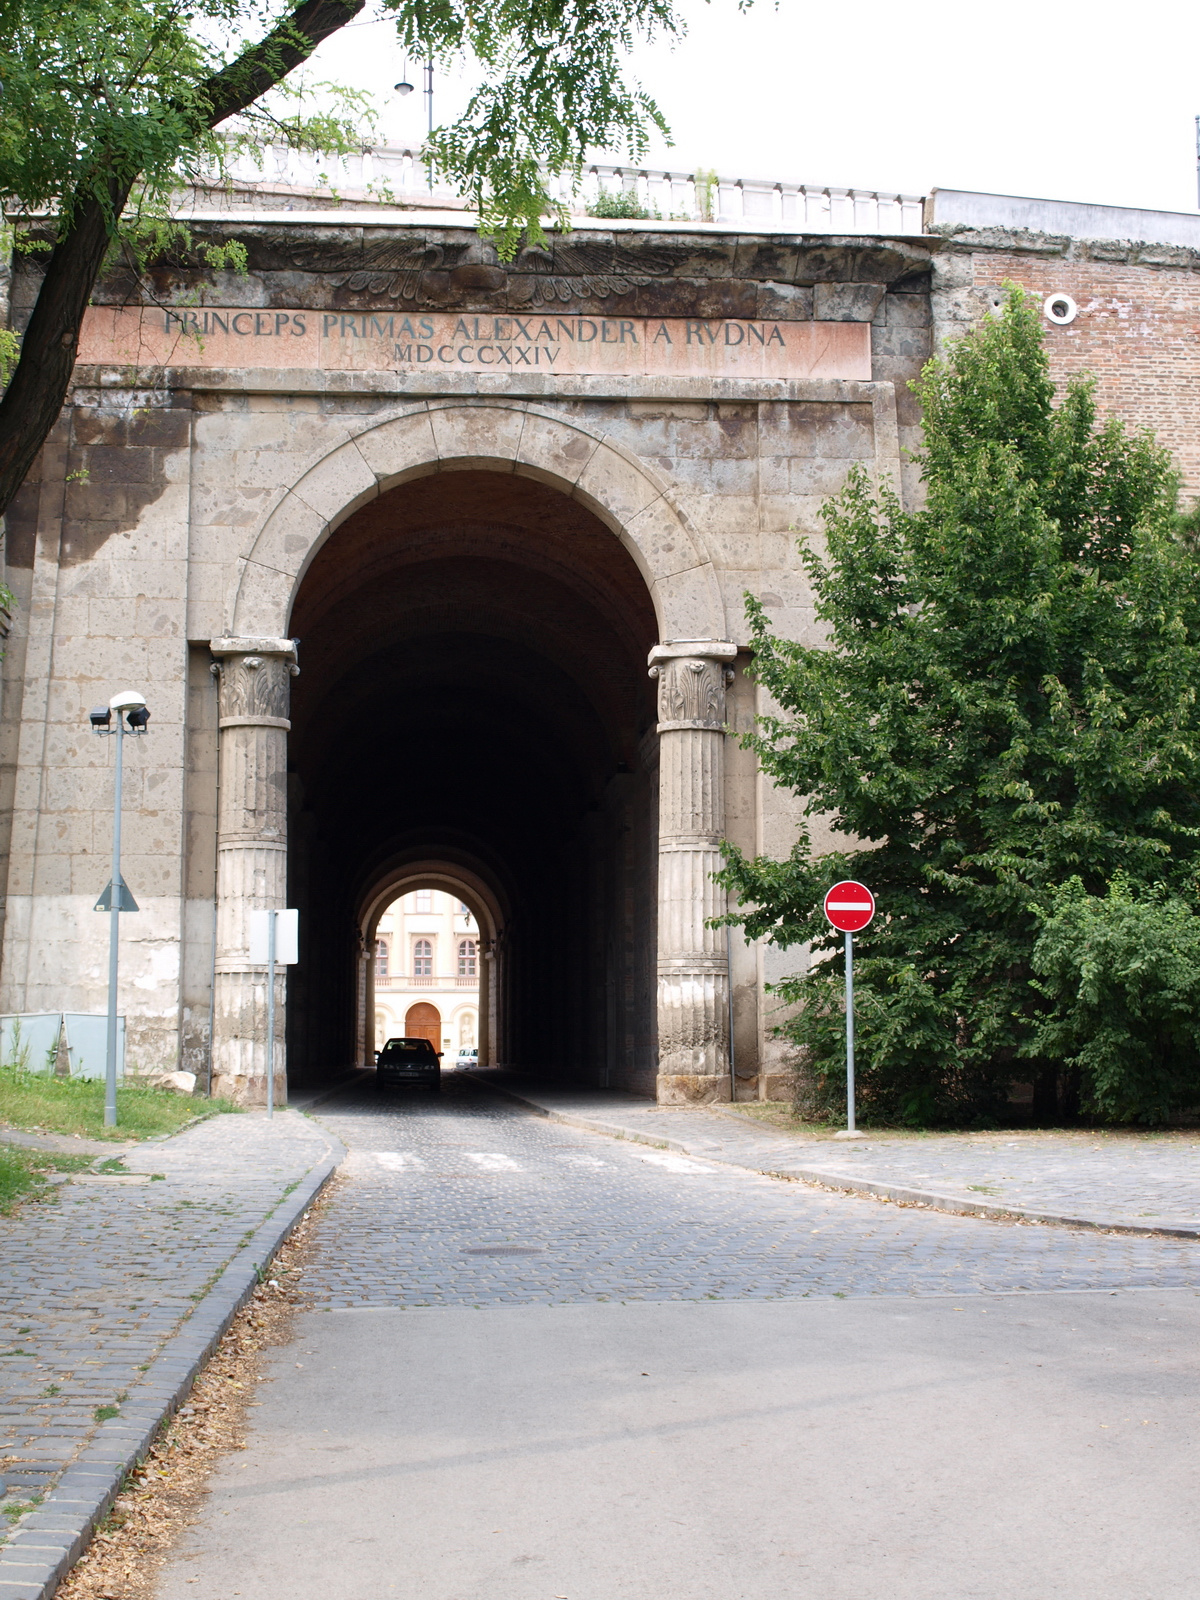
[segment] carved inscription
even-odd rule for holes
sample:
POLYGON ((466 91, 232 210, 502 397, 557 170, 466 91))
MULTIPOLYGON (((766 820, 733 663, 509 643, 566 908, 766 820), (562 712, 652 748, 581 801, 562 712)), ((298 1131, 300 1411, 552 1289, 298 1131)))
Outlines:
POLYGON ((479 314, 195 308, 91 307, 86 314, 79 359, 82 363, 145 367, 292 368, 409 373, 444 372, 615 374, 690 374, 724 377, 867 380, 871 377, 870 328, 867 324, 733 319, 613 317, 573 313, 479 314))

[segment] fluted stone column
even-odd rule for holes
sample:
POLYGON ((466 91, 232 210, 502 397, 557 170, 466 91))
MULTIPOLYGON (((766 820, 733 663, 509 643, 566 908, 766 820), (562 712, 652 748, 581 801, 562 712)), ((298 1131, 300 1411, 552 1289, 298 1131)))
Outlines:
POLYGON ((650 653, 650 675, 658 680, 660 775, 658 925, 658 1102, 676 1104, 729 1100, 728 1057, 728 976, 724 932, 706 926, 707 921, 725 911, 725 894, 711 879, 722 863, 718 847, 725 830, 724 765, 725 697, 737 646, 723 641, 693 641, 659 644, 650 653))
MULTIPOLYGON (((287 738, 291 678, 297 671, 293 641, 275 638, 222 638, 210 642, 219 678, 218 906, 213 1029, 213 1091, 249 1105, 266 1103, 266 968, 249 963, 249 912, 286 906, 287 830, 287 738)), ((284 1104, 286 1093, 284 1007, 287 968, 276 968, 275 1103, 284 1104)))
POLYGON ((361 928, 357 937, 358 950, 357 959, 357 992, 356 1065, 360 1067, 374 1066, 375 1030, 375 952, 368 948, 361 928))

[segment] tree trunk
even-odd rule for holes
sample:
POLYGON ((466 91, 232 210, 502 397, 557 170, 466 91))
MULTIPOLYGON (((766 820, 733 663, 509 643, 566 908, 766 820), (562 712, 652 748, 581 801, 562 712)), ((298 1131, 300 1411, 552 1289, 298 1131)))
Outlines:
POLYGON ((1058 1118, 1059 1105, 1058 1101, 1059 1075, 1057 1066, 1052 1064, 1040 1067, 1037 1071, 1034 1080, 1034 1092, 1031 1110, 1038 1121, 1054 1121, 1058 1118))
MULTIPOLYGON (((79 201, 70 226, 55 245, 22 343, 19 361, 0 404, 0 516, 8 508, 59 415, 67 395, 76 358, 83 318, 121 215, 137 175, 132 173, 127 181, 108 179, 105 205, 91 194, 79 201)), ((361 11, 366 0, 304 0, 270 34, 201 86, 212 128, 245 109, 310 55, 313 49, 361 11)))
MULTIPOLYGON (((109 217, 98 199, 89 198, 80 204, 72 224, 53 249, 22 345, 21 356, 0 405, 0 515, 6 510, 37 456, 65 401, 75 363, 83 317, 111 241, 109 217)), ((109 199, 114 217, 120 215, 132 185, 109 183, 109 199)))

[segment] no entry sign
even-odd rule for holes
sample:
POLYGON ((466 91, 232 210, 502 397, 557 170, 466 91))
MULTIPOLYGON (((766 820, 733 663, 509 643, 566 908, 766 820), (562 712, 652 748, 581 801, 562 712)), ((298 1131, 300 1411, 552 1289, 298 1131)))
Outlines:
POLYGON ((835 884, 827 893, 824 900, 824 912, 828 921, 845 935, 845 987, 847 1102, 847 1129, 834 1138, 859 1138, 855 1120, 855 1033, 854 1020, 853 935, 867 926, 875 914, 875 900, 871 891, 858 881, 848 880, 835 884))
POLYGON ((872 919, 875 911, 875 900, 870 890, 857 881, 843 881, 835 885, 827 892, 824 902, 824 912, 832 926, 842 932, 851 933, 860 931, 867 926, 872 919))

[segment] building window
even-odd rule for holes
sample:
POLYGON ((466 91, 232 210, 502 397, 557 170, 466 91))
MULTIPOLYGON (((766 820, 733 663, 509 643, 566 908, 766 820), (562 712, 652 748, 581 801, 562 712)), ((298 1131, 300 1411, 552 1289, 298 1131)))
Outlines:
POLYGON ((413 949, 413 976, 433 976, 433 958, 431 941, 427 939, 418 939, 415 943, 413 949))
POLYGON ((476 977, 476 969, 477 949, 475 940, 465 939, 458 943, 458 977, 476 977))
POLYGON ((470 916, 470 907, 464 902, 460 901, 458 908, 459 914, 466 916, 470 916))
POLYGON ((417 912, 430 912, 433 908, 433 891, 428 889, 415 891, 415 908, 417 912))
POLYGON ((376 942, 375 963, 375 973, 377 978, 387 978, 389 974, 389 944, 387 940, 381 939, 376 942))

